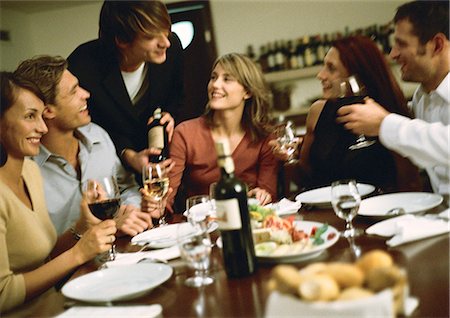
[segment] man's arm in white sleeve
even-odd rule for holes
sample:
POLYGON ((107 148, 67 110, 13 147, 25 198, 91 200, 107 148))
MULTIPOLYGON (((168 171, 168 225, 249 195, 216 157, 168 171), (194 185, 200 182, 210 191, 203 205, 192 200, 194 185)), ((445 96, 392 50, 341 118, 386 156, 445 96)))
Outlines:
POLYGON ((382 144, 388 148, 408 158, 418 165, 424 168, 439 165, 450 167, 450 126, 442 124, 441 122, 429 123, 419 119, 410 119, 406 117, 395 114, 390 114, 383 119, 380 129, 379 138, 382 144))

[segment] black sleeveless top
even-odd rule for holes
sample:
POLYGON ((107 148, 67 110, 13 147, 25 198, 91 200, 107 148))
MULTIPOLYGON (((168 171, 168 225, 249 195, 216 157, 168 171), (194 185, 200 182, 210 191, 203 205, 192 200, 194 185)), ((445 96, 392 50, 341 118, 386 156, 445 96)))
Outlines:
POLYGON ((388 150, 378 142, 368 147, 355 150, 349 150, 348 147, 356 142, 357 136, 344 128, 342 124, 336 123, 336 113, 339 108, 344 105, 356 102, 356 100, 350 100, 346 99, 332 100, 326 102, 317 122, 314 133, 315 137, 310 152, 310 163, 312 170, 312 175, 308 188, 313 188, 321 186, 329 186, 333 181, 341 179, 352 178, 358 182, 371 184, 384 190, 396 189, 396 170, 394 158, 388 150))

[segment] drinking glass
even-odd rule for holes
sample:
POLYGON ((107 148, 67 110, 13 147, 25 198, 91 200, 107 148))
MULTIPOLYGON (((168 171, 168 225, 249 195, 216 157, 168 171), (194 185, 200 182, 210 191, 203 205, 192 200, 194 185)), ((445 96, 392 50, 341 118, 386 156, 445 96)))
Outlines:
POLYGON ((194 225, 187 223, 183 223, 179 224, 177 234, 177 242, 182 259, 187 263, 189 267, 195 269, 195 275, 186 279, 184 284, 190 287, 199 287, 211 284, 215 280, 207 275, 210 263, 210 255, 212 247, 210 236, 209 236, 206 225, 200 225, 205 222, 199 222, 194 225))
MULTIPOLYGON (((111 219, 114 217, 119 210, 120 204, 120 192, 115 176, 108 176, 95 179, 88 179, 83 186, 83 190, 90 210, 94 216, 102 220, 111 219)), ((115 245, 113 244, 110 250, 104 255, 100 257, 100 261, 105 262, 114 260, 116 256, 115 251, 115 245)))
POLYGON ((209 220, 211 215, 213 211, 213 205, 208 195, 196 195, 198 196, 193 196, 186 199, 186 204, 187 218, 190 223, 194 226, 198 225, 201 226, 208 226, 209 220))
POLYGON ((151 163, 143 167, 143 171, 142 175, 144 188, 147 192, 146 196, 147 195, 151 197, 159 203, 159 208, 163 215, 160 217, 158 222, 159 226, 163 226, 168 224, 165 219, 165 208, 162 202, 163 197, 167 194, 169 187, 169 179, 164 166, 160 164, 156 163, 151 163))
POLYGON ((338 217, 346 221, 346 230, 341 233, 341 236, 348 238, 349 237, 355 237, 360 235, 361 231, 353 227, 352 220, 356 215, 358 211, 361 200, 361 197, 358 191, 356 180, 350 179, 348 180, 340 180, 336 181, 331 184, 331 195, 332 201, 331 201, 334 211, 338 217))
MULTIPOLYGON (((343 79, 339 79, 337 82, 333 83, 333 88, 340 101, 342 105, 357 103, 363 103, 365 98, 367 94, 365 87, 359 79, 354 75, 352 75, 343 79)), ((377 142, 374 140, 369 140, 362 134, 357 137, 356 142, 347 149, 355 150, 370 146, 377 142)))
POLYGON ((282 152, 286 153, 288 157, 286 163, 287 164, 293 164, 299 161, 295 157, 298 148, 299 138, 295 133, 295 127, 291 120, 286 122, 287 123, 278 127, 277 132, 278 137, 277 141, 282 152))

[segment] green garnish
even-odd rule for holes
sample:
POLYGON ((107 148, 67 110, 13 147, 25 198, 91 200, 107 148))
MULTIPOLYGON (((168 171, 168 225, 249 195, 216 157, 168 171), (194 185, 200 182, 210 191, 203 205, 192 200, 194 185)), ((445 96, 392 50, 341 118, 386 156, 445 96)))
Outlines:
POLYGON ((328 227, 328 224, 323 224, 320 228, 316 229, 316 230, 313 237, 313 245, 320 245, 324 243, 324 240, 320 237, 327 231, 328 227))

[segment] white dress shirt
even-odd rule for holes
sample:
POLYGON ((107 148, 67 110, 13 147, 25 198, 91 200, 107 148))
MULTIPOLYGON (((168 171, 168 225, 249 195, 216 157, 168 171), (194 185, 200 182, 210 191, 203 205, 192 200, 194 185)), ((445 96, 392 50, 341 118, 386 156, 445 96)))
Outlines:
POLYGON ((434 192, 442 194, 448 198, 450 191, 450 80, 450 72, 436 89, 428 94, 423 90, 422 85, 418 87, 414 94, 412 102, 412 111, 417 119, 413 120, 394 114, 388 115, 383 121, 380 130, 380 140, 386 147, 397 152, 410 159, 420 166, 425 168, 429 176, 432 187, 434 192))

